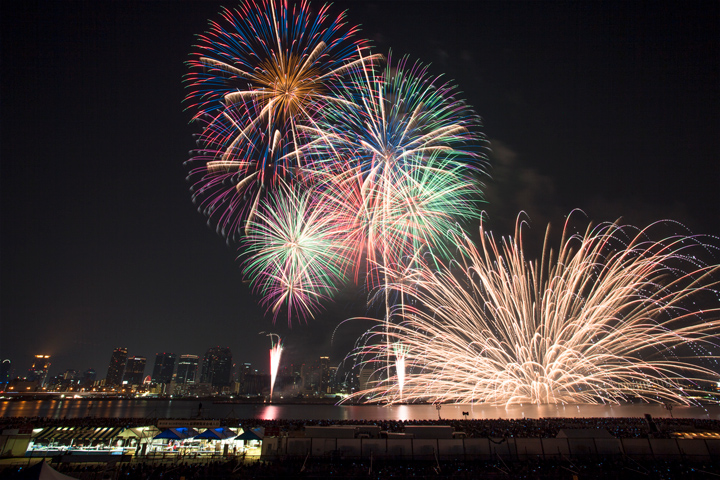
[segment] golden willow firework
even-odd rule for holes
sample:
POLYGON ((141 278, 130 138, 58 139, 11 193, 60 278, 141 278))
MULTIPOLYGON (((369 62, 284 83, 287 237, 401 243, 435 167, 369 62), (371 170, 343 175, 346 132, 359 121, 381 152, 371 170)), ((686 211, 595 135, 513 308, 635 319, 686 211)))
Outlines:
POLYGON ((427 263, 406 274, 409 281, 389 286, 411 301, 395 307, 396 324, 381 323, 363 336, 351 356, 361 368, 373 368, 372 387, 349 397, 384 403, 411 402, 485 403, 493 405, 619 402, 637 398, 651 402, 695 403, 700 396, 706 396, 711 382, 717 382, 717 336, 720 332, 720 300, 717 289, 720 265, 700 263, 713 249, 699 237, 672 236, 659 241, 649 240, 657 224, 642 230, 610 223, 588 228, 583 234, 570 235, 567 221, 557 254, 550 247, 547 232, 541 261, 528 261, 523 250, 522 227, 519 221, 514 236, 497 240, 481 226, 481 241, 479 249, 466 237, 455 237, 459 255, 455 262, 437 269, 427 263), (386 378, 387 358, 395 356, 405 371, 386 378))

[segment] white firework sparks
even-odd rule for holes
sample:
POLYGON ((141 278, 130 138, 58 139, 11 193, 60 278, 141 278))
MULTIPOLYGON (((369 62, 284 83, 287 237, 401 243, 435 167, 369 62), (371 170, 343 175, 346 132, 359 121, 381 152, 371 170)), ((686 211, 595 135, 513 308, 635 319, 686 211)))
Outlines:
POLYGON ((271 375, 270 396, 271 401, 273 397, 274 384, 276 380, 283 348, 280 337, 275 334, 268 334, 271 338, 272 343, 272 347, 270 350, 270 363, 271 375), (277 337, 277 341, 272 341, 272 337, 277 337))
POLYGON ((393 315, 401 321, 389 326, 381 321, 361 338, 351 357, 365 367, 376 368, 371 387, 352 396, 380 403, 415 402, 484 403, 495 405, 519 404, 616 403, 630 399, 695 404, 699 395, 707 395, 708 382, 718 380, 718 373, 709 367, 717 365, 716 342, 720 329, 720 304, 716 278, 720 265, 700 263, 696 254, 707 254, 711 247, 695 236, 674 236, 658 241, 649 240, 648 231, 610 223, 588 228, 583 234, 568 236, 567 222, 557 255, 550 248, 547 233, 541 261, 528 261, 523 251, 521 221, 513 237, 497 240, 480 226, 481 242, 479 249, 467 238, 455 237, 460 257, 446 268, 418 267, 414 273, 414 284, 405 282, 390 286, 411 301, 397 307, 393 315), (389 342, 402 343, 406 368, 387 379, 385 373, 389 342))

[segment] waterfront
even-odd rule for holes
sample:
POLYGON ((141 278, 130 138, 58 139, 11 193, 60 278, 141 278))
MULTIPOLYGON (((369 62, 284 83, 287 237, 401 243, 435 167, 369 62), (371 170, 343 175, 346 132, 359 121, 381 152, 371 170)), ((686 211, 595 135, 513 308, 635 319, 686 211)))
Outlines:
POLYGON ((406 405, 384 406, 371 405, 281 404, 213 403, 210 399, 190 400, 142 399, 93 399, 68 398, 62 399, 27 400, 0 400, 0 417, 82 418, 87 417, 112 418, 253 418, 265 420, 285 419, 291 420, 436 420, 439 416, 444 419, 470 419, 497 418, 508 419, 560 417, 566 418, 613 417, 643 417, 647 412, 654 417, 668 417, 685 418, 720 419, 720 406, 689 407, 675 406, 670 413, 663 405, 651 404, 594 405, 515 405, 507 407, 495 407, 483 405, 443 405, 439 411, 432 405, 406 405))

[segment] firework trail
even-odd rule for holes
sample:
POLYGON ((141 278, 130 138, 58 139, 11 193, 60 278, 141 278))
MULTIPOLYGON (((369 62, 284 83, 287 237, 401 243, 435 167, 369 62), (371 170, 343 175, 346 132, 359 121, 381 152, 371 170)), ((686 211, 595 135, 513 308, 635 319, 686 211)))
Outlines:
POLYGON ((718 373, 699 364, 702 360, 717 365, 717 336, 720 332, 720 313, 717 275, 720 265, 700 263, 712 248, 698 237, 679 235, 656 241, 649 240, 655 224, 643 230, 611 223, 587 228, 583 234, 570 235, 567 222, 557 254, 549 248, 549 232, 540 262, 526 260, 523 248, 521 222, 517 225, 514 237, 497 240, 481 226, 480 249, 466 237, 456 237, 459 259, 438 270, 431 264, 416 268, 413 284, 390 285, 412 301, 395 309, 400 321, 388 327, 386 321, 364 334, 351 356, 362 366, 375 369, 374 386, 352 396, 390 403, 399 401, 403 384, 402 401, 506 404, 613 403, 635 398, 651 402, 674 402, 693 405, 711 381, 717 382, 718 373), (407 348, 405 379, 384 377, 388 345, 386 338, 407 348))
POLYGON ((253 290, 262 294, 261 304, 271 311, 275 320, 282 307, 286 307, 289 326, 293 317, 302 318, 312 317, 320 308, 320 303, 330 298, 340 285, 345 283, 345 273, 349 259, 349 249, 344 242, 345 236, 343 225, 337 221, 330 210, 323 206, 323 196, 311 189, 303 189, 283 184, 275 193, 269 196, 248 225, 248 234, 243 241, 243 247, 248 258, 244 266, 244 275, 249 278, 253 290))
POLYGON ((190 71, 185 80, 190 90, 186 98, 188 108, 195 112, 193 119, 203 124, 203 132, 198 138, 199 149, 190 161, 194 197, 205 214, 216 219, 219 228, 226 234, 234 234, 242 225, 242 217, 246 215, 251 218, 264 188, 271 187, 277 176, 284 178, 295 176, 302 167, 301 157, 293 152, 298 141, 297 126, 309 122, 325 105, 343 100, 327 94, 329 87, 339 82, 340 75, 357 62, 356 54, 367 49, 366 41, 353 39, 358 28, 346 26, 344 13, 333 18, 326 4, 313 16, 306 1, 290 7, 285 0, 244 1, 235 10, 223 9, 219 21, 211 21, 209 29, 199 40, 188 64, 190 71))
POLYGON ((267 334, 271 339, 270 360, 271 377, 270 394, 270 400, 272 400, 273 396, 274 385, 276 380, 283 348, 282 343, 280 337, 276 334, 267 334), (273 337, 277 337, 277 341, 273 341, 273 337))
POLYGON ((402 402, 403 396, 403 392, 405 381, 406 368, 405 363, 406 356, 408 352, 408 347, 400 343, 395 343, 393 346, 393 350, 396 360, 396 374, 399 400, 402 402))

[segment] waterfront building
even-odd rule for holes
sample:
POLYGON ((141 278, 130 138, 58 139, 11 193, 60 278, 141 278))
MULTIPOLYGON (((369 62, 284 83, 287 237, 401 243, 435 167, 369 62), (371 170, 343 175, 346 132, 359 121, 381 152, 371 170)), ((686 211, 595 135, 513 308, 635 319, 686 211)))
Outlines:
POLYGON ((328 392, 330 380, 329 361, 329 357, 325 356, 321 356, 319 360, 320 378, 319 392, 323 394, 328 392))
POLYGON ((250 376, 252 373, 252 364, 247 362, 240 364, 238 374, 238 379, 235 386, 235 393, 240 394, 248 394, 248 388, 250 376))
POLYGON ((116 386, 120 385, 124 375, 125 368, 127 357, 127 348, 123 347, 118 347, 113 351, 107 373, 105 385, 110 386, 116 386))
POLYGON ((152 382, 158 384, 166 384, 171 382, 175 366, 176 357, 174 353, 166 353, 164 352, 156 354, 155 362, 152 375, 152 382))
POLYGON ((81 385, 84 387, 92 387, 93 383, 96 381, 96 377, 97 375, 95 370, 91 368, 91 369, 86 370, 83 374, 81 381, 81 385))
POLYGON ((11 373, 12 363, 10 359, 4 359, 0 364, 0 391, 4 390, 8 385, 11 379, 11 373))
POLYGON ((143 383, 143 379, 146 362, 146 358, 139 356, 128 357, 123 380, 123 384, 134 385, 140 385, 143 383))
POLYGON ((271 379, 270 374, 254 372, 247 375, 241 393, 252 396, 261 395, 268 393, 269 395, 271 379))
POLYGON ((332 366, 328 368, 328 383, 326 393, 333 393, 337 392, 339 388, 339 384, 337 376, 338 368, 337 366, 332 366))
POLYGON ((360 370, 360 372, 358 377, 359 389, 364 390, 371 388, 372 384, 370 379, 373 372, 373 368, 366 366, 360 370))
POLYGON ((28 381, 37 383, 40 388, 44 387, 47 380, 48 370, 51 364, 50 361, 50 355, 39 354, 41 355, 35 355, 34 361, 28 373, 28 381))
POLYGON ((232 355, 231 350, 227 347, 218 347, 212 347, 206 352, 201 369, 201 383, 209 383, 214 387, 229 387, 232 383, 232 355))
POLYGON ((196 384, 199 361, 199 356, 186 354, 180 356, 175 380, 177 384, 196 384))

